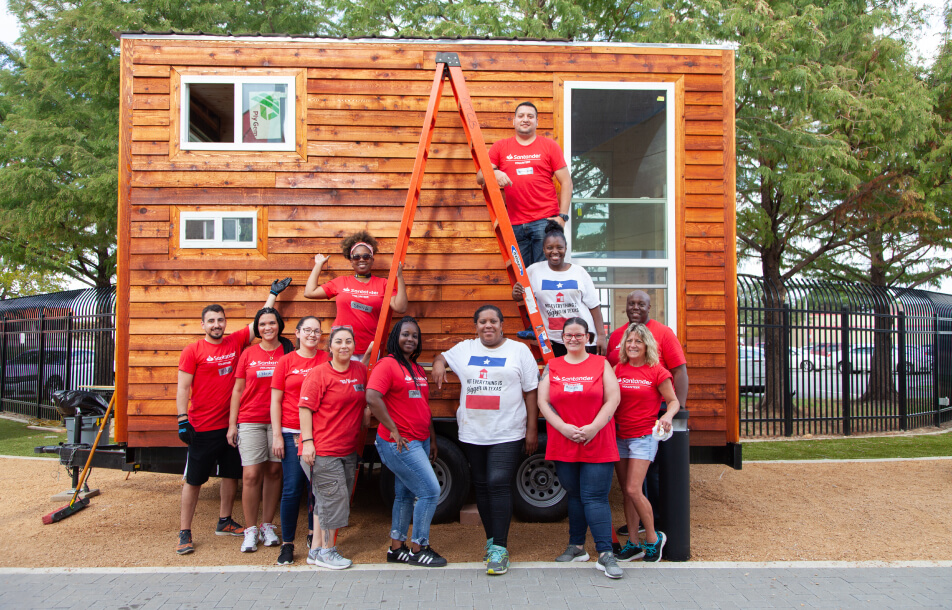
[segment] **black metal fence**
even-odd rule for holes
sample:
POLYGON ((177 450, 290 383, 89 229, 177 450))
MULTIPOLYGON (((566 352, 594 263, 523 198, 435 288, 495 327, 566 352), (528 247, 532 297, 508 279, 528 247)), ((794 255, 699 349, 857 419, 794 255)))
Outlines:
POLYGON ((842 282, 790 281, 782 288, 765 283, 761 277, 738 276, 739 381, 740 385, 739 415, 741 436, 846 435, 861 432, 892 431, 939 425, 952 419, 952 295, 912 289, 889 289, 842 282))
POLYGON ((115 289, 89 289, 62 292, 0 301, 0 410, 46 419, 59 420, 59 414, 52 404, 50 395, 57 390, 99 386, 111 386, 114 382, 115 310, 115 289))

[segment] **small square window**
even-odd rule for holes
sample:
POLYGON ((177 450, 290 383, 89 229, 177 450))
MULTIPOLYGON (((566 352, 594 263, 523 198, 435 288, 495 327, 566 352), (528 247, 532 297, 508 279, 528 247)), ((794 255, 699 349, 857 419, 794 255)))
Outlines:
POLYGON ((255 248, 257 244, 257 211, 240 212, 236 211, 210 212, 194 212, 182 211, 180 218, 181 227, 180 248, 241 248, 248 249, 255 248))
POLYGON ((214 220, 210 219, 190 219, 185 221, 185 238, 188 240, 214 240, 214 220))

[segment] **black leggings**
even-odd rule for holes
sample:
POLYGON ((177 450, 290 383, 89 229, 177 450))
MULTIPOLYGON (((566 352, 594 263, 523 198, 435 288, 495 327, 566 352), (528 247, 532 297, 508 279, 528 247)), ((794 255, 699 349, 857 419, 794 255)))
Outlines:
POLYGON ((522 449, 524 441, 520 440, 492 445, 461 444, 470 464, 478 511, 485 530, 487 539, 492 538, 495 545, 507 547, 508 535, 513 512, 511 490, 513 480, 522 455, 522 449))

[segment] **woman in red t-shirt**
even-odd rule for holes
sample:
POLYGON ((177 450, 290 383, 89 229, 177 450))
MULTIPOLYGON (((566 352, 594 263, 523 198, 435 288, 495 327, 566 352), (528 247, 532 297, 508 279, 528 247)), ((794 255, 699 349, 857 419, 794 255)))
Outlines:
POLYGON ((616 556, 620 561, 630 561, 641 557, 650 562, 659 561, 666 537, 662 531, 655 532, 652 507, 643 493, 643 484, 647 470, 657 454, 658 442, 652 434, 661 403, 666 402, 667 410, 660 420, 660 426, 666 432, 671 431, 673 418, 680 406, 675 394, 671 374, 659 362, 658 346, 651 332, 644 324, 632 324, 628 326, 622 338, 618 365, 614 368, 621 390, 621 402, 615 414, 617 430, 617 442, 620 459, 614 467, 625 498, 624 506, 629 532, 638 532, 639 521, 645 525, 646 544, 642 545, 629 539, 625 546, 616 556))
MULTIPOLYGON (((341 245, 342 253, 352 266, 355 275, 341 275, 323 284, 318 283, 320 274, 328 258, 321 254, 314 255, 315 263, 305 287, 304 296, 313 299, 327 299, 335 297, 337 311, 333 326, 348 326, 354 331, 356 346, 353 359, 360 360, 363 354, 369 349, 375 334, 379 315, 387 285, 387 279, 371 275, 374 257, 379 248, 375 238, 365 231, 360 231, 345 238, 341 245)), ((390 306, 394 313, 405 313, 408 303, 401 262, 397 270, 397 284, 390 299, 390 306)))
POLYGON ((282 545, 277 564, 284 565, 293 563, 294 541, 301 497, 307 490, 309 499, 308 522, 308 546, 313 533, 313 496, 309 491, 309 486, 298 457, 298 449, 300 434, 299 403, 301 387, 308 372, 329 359, 328 353, 317 350, 321 337, 321 321, 313 316, 306 316, 298 322, 295 332, 298 343, 298 349, 282 357, 274 371, 271 387, 271 416, 274 454, 282 459, 283 485, 280 508, 282 539, 282 545))
POLYGON ((619 388, 613 372, 604 357, 588 353, 585 347, 591 336, 587 322, 578 316, 566 320, 562 334, 567 351, 566 355, 549 361, 538 386, 538 405, 549 427, 545 459, 554 461, 559 480, 568 495, 569 543, 566 550, 555 560, 559 562, 588 561, 589 555, 584 549, 586 531, 590 529, 599 555, 596 567, 610 578, 620 578, 623 574, 612 552, 611 525, 611 512, 608 498, 612 480, 613 465, 618 459, 614 427, 610 422, 619 402, 619 388))
POLYGON ((382 462, 395 474, 395 498, 392 511, 391 544, 387 554, 387 562, 404 563, 421 567, 443 567, 448 562, 429 546, 429 528, 438 503, 440 488, 431 464, 437 455, 436 438, 428 403, 429 391, 425 370, 416 362, 422 348, 420 328, 415 319, 409 316, 401 319, 392 329, 386 346, 389 353, 376 364, 371 373, 367 388, 367 402, 379 423, 375 445, 382 462), (413 536, 409 549, 405 543, 412 516, 413 536))
POLYGON ((232 395, 229 425, 227 436, 228 442, 239 449, 243 468, 242 503, 246 524, 241 552, 255 552, 259 541, 264 542, 265 546, 276 546, 280 544, 273 521, 279 501, 282 476, 281 460, 273 454, 270 412, 271 384, 273 373, 279 359, 294 348, 281 334, 285 323, 277 309, 266 307, 257 312, 253 326, 255 335, 261 342, 246 349, 241 355, 235 369, 235 381, 232 395), (263 497, 262 526, 255 525, 263 497))
POLYGON ((307 560, 309 564, 335 569, 349 568, 352 563, 337 552, 335 545, 337 529, 348 525, 350 498, 356 475, 356 470, 363 439, 362 428, 369 423, 370 413, 366 406, 365 393, 368 371, 362 363, 350 360, 354 350, 353 332, 349 328, 339 327, 331 331, 328 342, 331 360, 312 370, 306 378, 301 392, 300 411, 302 438, 302 465, 309 474, 315 499, 316 520, 319 524, 307 560))

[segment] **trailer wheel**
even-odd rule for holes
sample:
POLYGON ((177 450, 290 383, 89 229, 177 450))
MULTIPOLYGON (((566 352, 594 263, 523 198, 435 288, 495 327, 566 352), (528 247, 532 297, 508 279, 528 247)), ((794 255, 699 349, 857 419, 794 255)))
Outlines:
POLYGON ((524 458, 517 469, 513 485, 513 506, 515 514, 522 520, 528 522, 549 522, 563 520, 567 515, 567 494, 564 488, 560 485, 553 461, 545 460, 544 451, 544 440, 540 436, 540 447, 537 453, 524 458))
MULTIPOLYGON (((464 455, 457 445, 444 437, 437 435, 438 456, 432 467, 440 485, 440 493, 436 510, 433 519, 434 523, 453 521, 458 519, 464 499, 470 488, 470 474, 469 465, 464 455)), ((380 476, 380 496, 388 506, 392 506, 394 499, 394 474, 383 464, 380 476)))

